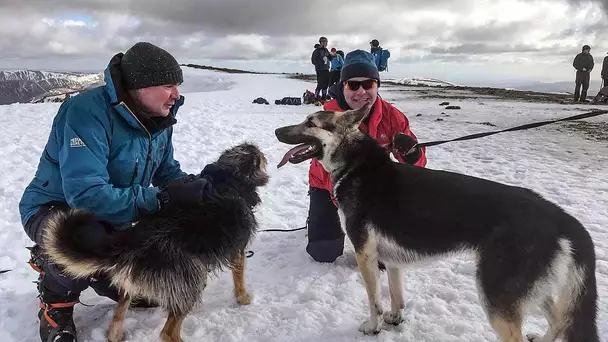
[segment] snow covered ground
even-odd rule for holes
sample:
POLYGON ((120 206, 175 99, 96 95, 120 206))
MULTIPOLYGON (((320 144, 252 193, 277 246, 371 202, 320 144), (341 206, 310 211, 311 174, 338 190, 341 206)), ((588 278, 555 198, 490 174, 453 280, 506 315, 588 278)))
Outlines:
MULTIPOLYGON (((367 297, 349 244, 346 253, 333 264, 314 263, 305 251, 305 231, 289 233, 260 233, 251 247, 256 253, 248 262, 246 273, 247 287, 255 298, 251 306, 239 307, 233 300, 231 274, 225 273, 210 282, 202 305, 185 320, 183 330, 184 341, 443 341, 497 341, 478 302, 474 280, 474 262, 467 257, 456 257, 405 271, 406 315, 404 324, 383 331, 376 337, 363 336, 357 329, 368 314, 367 297)), ((262 229, 287 229, 304 226, 307 210, 307 163, 274 168, 288 147, 275 141, 274 128, 298 122, 318 106, 276 106, 274 100, 287 96, 301 96, 305 89, 314 89, 314 84, 270 75, 235 75, 186 68, 186 103, 178 114, 178 123, 175 127, 175 155, 187 172, 196 172, 216 158, 223 149, 246 140, 256 142, 267 155, 270 163, 271 182, 261 192, 263 203, 258 212, 262 229), (259 96, 266 98, 271 105, 251 104, 259 96)), ((533 189, 559 204, 583 222, 591 233, 596 246, 599 295, 599 324, 603 342, 608 334, 608 144, 590 139, 582 133, 562 125, 551 125, 532 130, 501 134, 476 140, 446 144, 428 148, 429 167, 460 172, 533 189)), ((0 341, 37 341, 37 302, 34 281, 38 275, 27 266, 29 240, 21 227, 17 205, 23 190, 33 176, 59 103, 0 105, 0 116, 4 118, 4 133, 0 136, 0 270, 12 269, 0 276, 0 341)), ((501 101, 449 101, 463 110, 449 111, 438 105, 438 100, 419 100, 409 93, 386 91, 380 93, 408 115, 413 130, 422 141, 450 138, 472 133, 504 128, 529 122, 577 114, 588 110, 590 106, 536 104, 501 101)), ((105 332, 113 312, 113 302, 87 289, 80 299, 89 306, 77 305, 75 312, 81 341, 105 341, 105 332)), ((127 341, 156 341, 166 315, 159 309, 129 311, 126 321, 127 341)), ((541 332, 547 327, 539 311, 535 311, 525 325, 526 332, 541 332)), ((383 273, 382 286, 384 301, 388 307, 387 278, 383 273)), ((607 121, 602 117, 588 121, 607 121)))

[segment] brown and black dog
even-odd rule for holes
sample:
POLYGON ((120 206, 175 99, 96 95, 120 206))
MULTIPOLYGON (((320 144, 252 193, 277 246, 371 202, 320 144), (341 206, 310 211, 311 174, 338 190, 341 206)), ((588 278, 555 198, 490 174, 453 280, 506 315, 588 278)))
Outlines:
POLYGON ((257 231, 257 223, 253 209, 261 202, 256 189, 267 184, 269 177, 266 171, 267 160, 262 152, 254 144, 241 144, 223 152, 215 163, 206 166, 199 176, 211 179, 216 194, 197 203, 186 203, 171 204, 156 213, 144 215, 128 230, 117 232, 107 239, 102 253, 85 250, 78 244, 78 231, 96 218, 93 214, 76 209, 56 215, 45 231, 44 240, 45 252, 51 261, 62 267, 64 271, 72 276, 86 278, 101 273, 106 273, 121 295, 108 332, 108 340, 112 342, 122 341, 124 337, 124 319, 132 298, 144 298, 157 303, 169 314, 160 335, 162 342, 181 342, 181 326, 184 319, 200 300, 209 274, 228 268, 232 269, 235 297, 239 304, 249 304, 251 299, 244 282, 245 257, 244 250, 257 231))

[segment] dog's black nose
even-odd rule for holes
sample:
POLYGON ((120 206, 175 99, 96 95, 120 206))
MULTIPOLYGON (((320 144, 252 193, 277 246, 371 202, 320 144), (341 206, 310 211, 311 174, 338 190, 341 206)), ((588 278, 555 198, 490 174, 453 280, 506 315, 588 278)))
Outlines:
POLYGON ((275 135, 279 141, 284 142, 286 141, 284 141, 288 135, 288 133, 291 127, 294 127, 292 126, 284 126, 286 127, 281 127, 276 129, 275 131, 275 135))

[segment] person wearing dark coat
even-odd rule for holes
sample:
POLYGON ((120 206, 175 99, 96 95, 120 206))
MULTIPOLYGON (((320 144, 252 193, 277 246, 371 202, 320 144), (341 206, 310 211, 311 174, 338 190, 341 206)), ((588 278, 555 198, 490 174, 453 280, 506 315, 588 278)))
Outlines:
POLYGON ((330 76, 330 63, 332 56, 327 48, 328 41, 326 37, 320 37, 319 44, 315 44, 315 49, 311 56, 311 62, 315 67, 317 79, 317 85, 315 91, 315 100, 327 100, 327 91, 329 86, 330 76))
POLYGON ((603 61, 601 73, 601 77, 603 82, 603 86, 608 86, 608 56, 606 56, 603 61))
POLYGON ((576 70, 575 87, 574 98, 574 102, 586 102, 587 95, 587 91, 589 87, 590 79, 590 73, 594 66, 594 62, 593 57, 590 53, 590 46, 585 44, 582 48, 582 52, 576 55, 573 62, 573 66, 576 70), (581 90, 581 85, 582 87, 582 93, 581 90))

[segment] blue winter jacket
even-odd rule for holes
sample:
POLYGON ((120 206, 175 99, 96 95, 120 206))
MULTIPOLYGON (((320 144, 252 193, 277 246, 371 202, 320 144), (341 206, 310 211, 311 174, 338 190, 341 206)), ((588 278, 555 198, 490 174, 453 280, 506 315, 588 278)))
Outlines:
POLYGON ((341 70, 344 65, 344 60, 340 54, 336 54, 330 63, 330 71, 334 71, 341 70))
MULTIPOLYGON (((141 209, 152 212, 158 209, 156 194, 169 181, 186 175, 173 157, 172 125, 151 134, 125 103, 119 100, 120 75, 114 60, 114 66, 110 63, 104 73, 106 84, 77 95, 63 103, 54 119, 49 137, 41 156, 36 174, 23 193, 19 206, 22 224, 26 224, 42 204, 57 201, 67 203, 70 207, 88 210, 94 213, 101 219, 117 225, 133 222, 141 209)), ((171 108, 172 124, 177 111, 184 101, 182 95, 171 108)))

